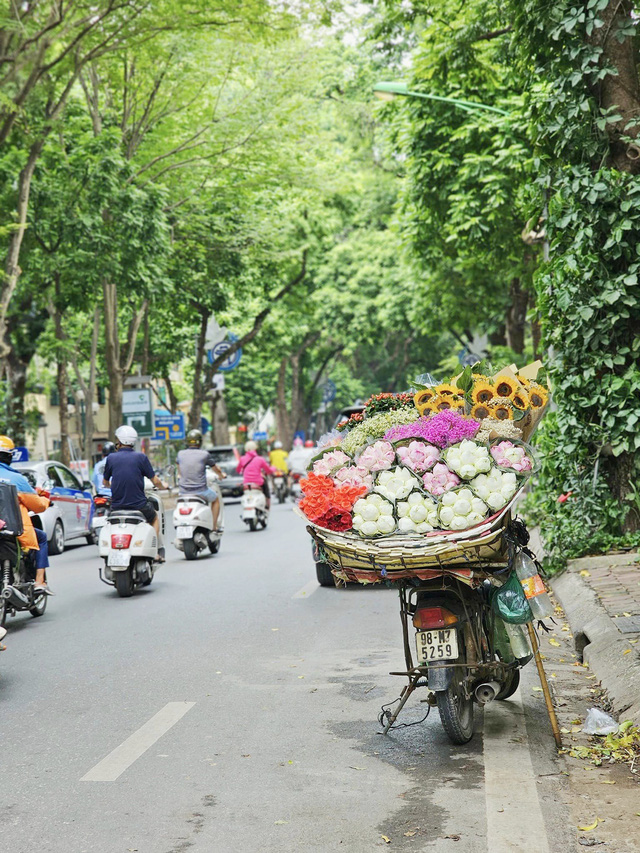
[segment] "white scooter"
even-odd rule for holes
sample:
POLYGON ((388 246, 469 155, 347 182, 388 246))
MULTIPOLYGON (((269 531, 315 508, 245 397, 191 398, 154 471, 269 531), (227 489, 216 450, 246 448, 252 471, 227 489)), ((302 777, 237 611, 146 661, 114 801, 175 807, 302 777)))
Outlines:
POLYGON ((131 597, 136 586, 148 586, 152 581, 156 570, 159 551, 163 547, 164 535, 164 510, 159 495, 147 493, 147 497, 155 507, 160 519, 160 538, 156 534, 155 528, 147 522, 143 514, 136 510, 113 510, 108 517, 108 522, 100 529, 99 544, 99 554, 104 560, 104 569, 100 567, 100 578, 104 583, 114 586, 120 597, 131 597))
POLYGON ((219 505, 218 528, 219 532, 213 529, 213 516, 210 503, 205 499, 195 495, 185 495, 178 497, 176 507, 173 514, 173 522, 175 530, 175 537, 174 544, 177 549, 183 551, 187 560, 196 559, 201 551, 209 548, 211 554, 215 554, 219 551, 224 523, 224 506, 221 490, 218 484, 218 479, 214 472, 207 470, 207 486, 217 493, 219 505))
POLYGON ((250 531, 255 531, 260 524, 263 529, 266 528, 269 515, 269 511, 267 508, 265 495, 259 486, 245 486, 245 490, 242 497, 242 519, 249 527, 250 531))

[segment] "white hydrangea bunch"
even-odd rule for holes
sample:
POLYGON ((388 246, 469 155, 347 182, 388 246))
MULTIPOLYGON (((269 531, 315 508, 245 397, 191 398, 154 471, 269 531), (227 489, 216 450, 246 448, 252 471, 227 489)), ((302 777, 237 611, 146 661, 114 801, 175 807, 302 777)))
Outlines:
POLYGON ((469 439, 465 439, 459 443, 448 448, 444 453, 444 458, 448 467, 463 479, 470 480, 479 474, 488 472, 492 466, 492 460, 488 448, 469 439))
POLYGON ((400 466, 382 471, 377 475, 375 490, 389 500, 395 501, 405 499, 419 484, 417 478, 412 474, 410 470, 404 467, 400 466))
POLYGON ((515 472, 494 468, 487 474, 480 474, 473 479, 469 485, 477 497, 481 499, 494 511, 501 509, 508 503, 517 491, 518 485, 515 472))
POLYGON ((353 528, 362 535, 368 537, 391 534, 396 528, 396 523, 393 513, 393 504, 378 494, 374 493, 357 500, 353 508, 353 528))
POLYGON ((467 487, 449 491, 442 496, 439 511, 440 526, 445 529, 458 530, 463 530, 473 526, 484 520, 489 513, 488 506, 467 487))
POLYGON ((409 532, 426 533, 438 528, 438 505, 434 499, 418 491, 412 491, 406 501, 399 501, 396 505, 398 517, 398 529, 402 532, 409 532))

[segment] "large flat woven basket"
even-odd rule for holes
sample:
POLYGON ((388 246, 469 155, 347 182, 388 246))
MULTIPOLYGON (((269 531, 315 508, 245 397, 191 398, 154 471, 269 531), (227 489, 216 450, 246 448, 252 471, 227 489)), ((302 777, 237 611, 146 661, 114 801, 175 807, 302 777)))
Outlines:
POLYGON ((395 534, 374 539, 364 539, 354 532, 338 533, 313 525, 296 506, 296 512, 307 521, 309 532, 320 547, 335 576, 342 581, 366 583, 412 579, 428 580, 440 573, 442 569, 469 571, 486 571, 504 568, 508 559, 508 548, 504 533, 514 505, 522 492, 521 489, 501 511, 473 528, 462 531, 438 531, 428 535, 406 534, 395 534))

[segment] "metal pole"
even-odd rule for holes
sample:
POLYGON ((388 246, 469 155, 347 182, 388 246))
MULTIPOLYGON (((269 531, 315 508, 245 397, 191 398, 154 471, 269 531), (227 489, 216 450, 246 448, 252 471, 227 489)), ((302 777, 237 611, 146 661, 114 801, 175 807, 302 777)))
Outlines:
POLYGON ((551 694, 542 661, 536 634, 532 623, 528 623, 527 626, 531 644, 542 688, 546 706, 552 729, 556 745, 559 749, 562 748, 562 739, 556 714, 553 706, 551 694))

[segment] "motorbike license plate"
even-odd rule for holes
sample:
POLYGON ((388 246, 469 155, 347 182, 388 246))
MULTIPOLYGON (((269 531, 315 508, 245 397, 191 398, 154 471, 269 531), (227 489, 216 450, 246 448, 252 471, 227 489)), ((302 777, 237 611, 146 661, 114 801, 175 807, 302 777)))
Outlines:
POLYGON ((254 517, 255 517, 256 512, 254 508, 245 508, 243 513, 245 517, 249 518, 254 517))
POLYGON ((128 567, 130 560, 130 556, 128 552, 123 553, 113 553, 109 555, 108 560, 108 565, 111 567, 128 567))
POLYGON ((195 529, 191 526, 181 525, 176 528, 176 534, 177 538, 182 539, 187 539, 192 538, 195 529))
POLYGON ((455 659, 459 656, 458 645, 457 632, 455 628, 444 628, 417 632, 416 639, 417 654, 419 662, 427 662, 455 659))

